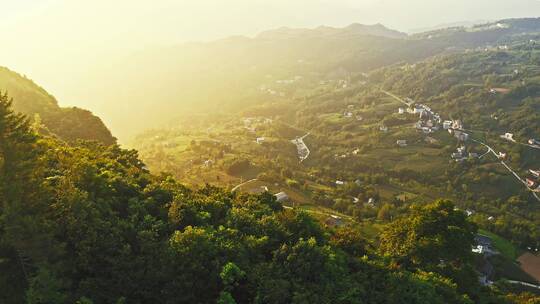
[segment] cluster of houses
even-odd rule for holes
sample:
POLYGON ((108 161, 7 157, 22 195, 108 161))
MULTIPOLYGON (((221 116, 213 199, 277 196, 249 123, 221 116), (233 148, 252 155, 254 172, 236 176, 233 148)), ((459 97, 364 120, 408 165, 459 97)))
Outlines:
POLYGON ((530 169, 529 171, 530 177, 528 177, 526 178, 526 182, 528 187, 535 192, 540 192, 540 169, 536 170, 530 169))
POLYGON ((291 142, 296 145, 297 149, 298 156, 300 161, 301 162, 308 158, 310 151, 308 147, 305 144, 303 140, 303 138, 298 138, 291 140, 291 142))
POLYGON ((412 108, 408 108, 406 112, 412 113, 419 114, 419 121, 415 124, 415 128, 421 131, 426 134, 432 133, 440 129, 440 125, 442 121, 439 114, 434 112, 431 108, 426 105, 421 104, 417 104, 412 108))
POLYGON ((479 265, 477 265, 477 269, 479 273, 479 280, 481 284, 485 286, 490 285, 493 283, 492 281, 494 273, 494 267, 487 258, 497 253, 492 246, 492 242, 491 238, 480 234, 475 235, 475 245, 472 249, 472 252, 482 255, 483 258, 480 261, 479 265))
POLYGON ((468 140, 469 136, 469 134, 463 131, 463 123, 459 120, 448 120, 443 122, 443 128, 449 132, 450 134, 454 135, 455 138, 462 142, 464 142, 468 140))
POLYGON ((347 110, 342 113, 344 114, 342 114, 344 118, 356 118, 357 121, 362 121, 363 119, 364 118, 360 115, 356 115, 353 113, 354 107, 354 105, 348 105, 347 110))
POLYGON ((268 124, 272 123, 272 119, 268 118, 260 117, 248 117, 243 119, 244 128, 253 133, 256 131, 256 126, 259 124, 268 124))
POLYGON ((468 153, 465 146, 461 146, 457 148, 457 151, 451 154, 451 158, 455 160, 457 162, 461 162, 467 159, 475 158, 479 157, 477 153, 468 153))

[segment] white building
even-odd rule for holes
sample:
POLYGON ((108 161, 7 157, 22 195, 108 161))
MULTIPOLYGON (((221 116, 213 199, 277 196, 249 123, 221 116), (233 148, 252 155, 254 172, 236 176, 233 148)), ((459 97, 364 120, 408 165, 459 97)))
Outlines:
POLYGON ((284 202, 289 200, 289 199, 288 195, 284 192, 280 192, 276 194, 275 193, 276 200, 279 202, 284 202))
POLYGON ((506 133, 503 135, 501 135, 501 138, 511 141, 515 142, 514 137, 513 139, 513 134, 511 133, 506 133))

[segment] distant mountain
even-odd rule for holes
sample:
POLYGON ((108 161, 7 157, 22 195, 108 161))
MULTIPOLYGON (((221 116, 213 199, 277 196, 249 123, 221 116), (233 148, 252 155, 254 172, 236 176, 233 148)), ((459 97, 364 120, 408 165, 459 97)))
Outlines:
POLYGON ((23 76, 4 67, 0 67, 0 91, 8 93, 9 97, 13 99, 13 107, 16 111, 27 115, 32 119, 37 113, 45 130, 53 134, 66 141, 74 141, 78 139, 89 140, 96 140, 108 145, 117 142, 111 133, 103 123, 100 118, 94 115, 89 111, 75 107, 69 108, 63 108, 59 106, 57 100, 44 89, 36 84, 31 80, 23 76))
POLYGON ((391 38, 406 38, 407 34, 395 30, 389 29, 383 25, 379 24, 373 25, 366 25, 355 23, 343 28, 338 28, 325 26, 321 26, 314 29, 300 29, 284 27, 278 29, 266 31, 259 34, 256 39, 276 40, 277 39, 290 39, 303 38, 327 36, 340 36, 344 37, 359 36, 371 36, 391 38))
POLYGON ((469 27, 453 27, 424 32, 412 35, 412 38, 430 39, 441 38, 456 44, 466 46, 471 46, 486 43, 492 43, 509 38, 514 35, 520 35, 536 33, 537 35, 540 31, 540 18, 522 18, 520 19, 505 19, 488 23, 479 24, 469 27))
POLYGON ((179 116, 194 112, 210 111, 218 107, 223 111, 237 111, 255 103, 262 103, 269 99, 261 94, 260 88, 276 81, 291 79, 297 76, 306 77, 321 76, 334 77, 336 73, 345 78, 353 73, 366 72, 382 67, 402 62, 413 63, 435 55, 510 43, 514 39, 534 39, 535 33, 540 33, 540 19, 510 19, 469 28, 452 28, 411 35, 392 30, 380 25, 369 25, 353 24, 344 28, 320 27, 313 29, 301 29, 283 28, 264 32, 253 38, 235 37, 204 43, 190 43, 147 51, 124 57, 113 65, 126 68, 120 69, 110 69, 110 65, 103 68, 103 74, 110 78, 106 82, 118 92, 109 98, 114 101, 108 110, 120 126, 116 131, 119 136, 126 138, 146 129, 163 124, 179 116), (137 107, 125 107, 126 104, 137 104, 137 107))
POLYGON ((468 27, 472 27, 478 25, 485 24, 493 22, 493 20, 476 20, 472 21, 467 21, 455 22, 439 24, 434 26, 419 28, 412 29, 408 31, 408 32, 413 34, 418 33, 428 32, 445 29, 450 28, 463 27, 467 28, 468 27))

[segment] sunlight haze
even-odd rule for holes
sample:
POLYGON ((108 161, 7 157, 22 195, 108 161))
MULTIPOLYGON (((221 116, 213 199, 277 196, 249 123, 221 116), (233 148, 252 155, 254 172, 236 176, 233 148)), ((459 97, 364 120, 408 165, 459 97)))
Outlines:
POLYGON ((2 65, 28 76, 56 96, 61 105, 69 105, 87 108, 102 116, 115 132, 117 127, 113 117, 117 114, 108 107, 111 103, 124 103, 116 108, 130 107, 117 97, 127 93, 131 88, 116 87, 113 91, 107 90, 111 68, 119 75, 124 67, 117 59, 151 49, 176 45, 188 41, 208 41, 235 35, 253 36, 262 31, 285 26, 313 28, 322 25, 341 27, 352 23, 371 24, 381 23, 390 28, 406 32, 415 29, 462 21, 493 20, 501 18, 533 16, 540 13, 540 2, 535 0, 443 0, 412 0, 408 1, 396 0, 298 0, 294 1, 232 0, 227 1, 197 0, 162 0, 158 1, 120 0, 113 1, 49 0, 24 0, 20 1, 3 1, 5 18, 0 19, 3 46, 0 50, 2 65))

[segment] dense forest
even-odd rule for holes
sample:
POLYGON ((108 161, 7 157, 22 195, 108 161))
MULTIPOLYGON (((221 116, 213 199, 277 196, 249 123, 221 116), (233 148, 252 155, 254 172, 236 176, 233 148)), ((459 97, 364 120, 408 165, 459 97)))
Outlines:
POLYGON ((187 188, 167 175, 151 175, 134 151, 92 142, 67 143, 36 133, 25 116, 13 112, 8 95, 0 96, 0 276, 0 299, 2 303, 309 303, 425 303, 428 298, 430 303, 536 303, 531 294, 513 294, 509 286, 502 284, 492 288, 482 287, 474 274, 472 246, 477 227, 449 201, 438 201, 421 207, 415 206, 405 215, 388 224, 377 242, 368 242, 354 226, 327 228, 305 212, 285 208, 270 194, 251 195, 233 193, 210 186, 195 190, 187 188))

